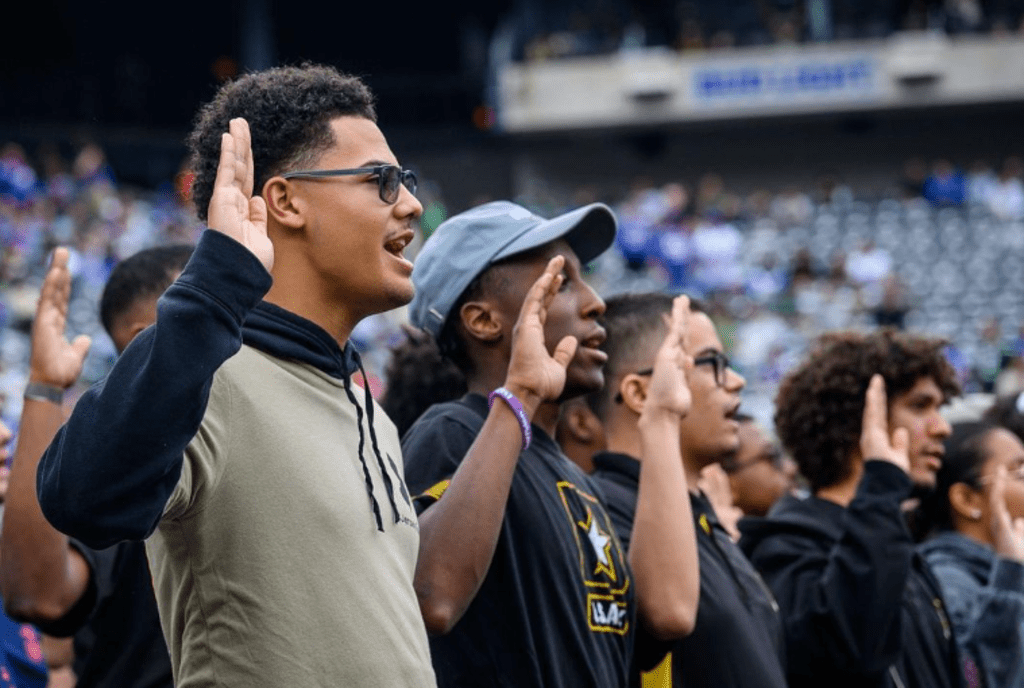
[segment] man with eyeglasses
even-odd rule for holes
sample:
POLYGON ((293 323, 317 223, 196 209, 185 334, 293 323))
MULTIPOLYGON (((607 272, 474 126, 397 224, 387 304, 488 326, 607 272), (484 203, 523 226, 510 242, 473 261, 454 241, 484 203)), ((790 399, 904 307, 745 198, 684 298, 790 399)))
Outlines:
POLYGON ((125 350, 107 379, 85 394, 40 463, 38 493, 44 514, 54 526, 97 550, 123 540, 144 540, 176 685, 240 687, 435 686, 426 632, 413 584, 419 542, 418 522, 403 479, 402 456, 396 430, 368 393, 351 384, 360 360, 347 340, 361 318, 405 304, 413 297, 412 264, 403 255, 422 209, 415 197, 415 176, 400 168, 376 122, 371 93, 360 80, 319 65, 252 73, 224 86, 201 112, 190 141, 196 173, 193 194, 199 215, 209 223, 184 271, 159 301, 156 324, 139 334, 125 350))
MULTIPOLYGON (((708 498, 696 488, 702 469, 729 457, 739 446, 737 415, 744 379, 731 369, 712 322, 698 304, 692 303, 685 349, 694 361, 686 376, 692 399, 691 410, 679 423, 680 446, 696 531, 700 573, 700 597, 694 630, 689 636, 670 645, 649 642, 636 650, 639 660, 671 650, 671 658, 645 677, 645 684, 670 676, 672 686, 733 686, 767 688, 785 688, 783 633, 778 608, 770 592, 718 520, 708 498)), ((602 348, 607 354, 605 389, 596 406, 605 427, 608 451, 594 456, 594 476, 603 491, 620 540, 628 549, 637 500, 641 450, 638 420, 648 394, 652 359, 666 328, 664 317, 671 307, 671 296, 654 293, 610 297, 603 320, 608 335, 602 348)))

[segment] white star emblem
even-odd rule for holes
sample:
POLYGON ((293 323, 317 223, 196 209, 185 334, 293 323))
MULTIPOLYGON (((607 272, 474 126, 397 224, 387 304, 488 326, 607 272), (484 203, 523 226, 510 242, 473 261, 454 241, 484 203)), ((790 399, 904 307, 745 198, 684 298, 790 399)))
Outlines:
POLYGON ((594 549, 599 562, 606 567, 610 565, 607 555, 607 549, 610 538, 599 530, 596 519, 592 519, 588 535, 590 541, 594 549))

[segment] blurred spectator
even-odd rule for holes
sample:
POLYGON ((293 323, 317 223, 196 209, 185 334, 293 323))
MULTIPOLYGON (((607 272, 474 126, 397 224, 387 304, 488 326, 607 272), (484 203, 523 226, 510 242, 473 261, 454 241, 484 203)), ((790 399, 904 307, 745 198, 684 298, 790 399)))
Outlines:
POLYGON ((1009 358, 1004 368, 1000 371, 996 377, 993 390, 997 396, 1015 395, 1024 392, 1024 357, 1017 355, 1009 358))
POLYGON ((931 173, 924 182, 922 195, 932 205, 938 207, 963 205, 966 199, 966 183, 964 177, 948 160, 940 159, 934 165, 931 173))
POLYGON ((924 193, 925 182, 928 174, 925 162, 919 158, 913 158, 908 160, 904 163, 902 175, 900 179, 899 186, 902 193, 902 197, 907 200, 921 197, 924 193))
POLYGON ((1004 220, 1014 220, 1024 218, 1024 182, 1021 177, 1022 173, 1022 160, 1017 157, 1009 157, 1004 163, 998 179, 992 186, 987 197, 988 206, 996 216, 1004 220))
POLYGON ((833 175, 829 174, 820 178, 819 185, 820 201, 823 203, 841 205, 848 205, 853 199, 853 191, 850 186, 842 182, 833 175))
MULTIPOLYGON (((29 625, 15 622, 0 610, 0 687, 5 688, 44 688, 47 684, 47 667, 42 648, 42 638, 36 629, 29 625)), ((13 438, 12 431, 0 420, 0 524, 2 520, 8 486, 9 469, 7 464, 10 454, 8 446, 13 438)))
POLYGON ((766 252, 756 263, 747 270, 746 285, 747 294, 757 302, 764 304, 772 303, 782 295, 789 286, 789 276, 784 267, 779 264, 777 256, 774 252, 766 252))
POLYGON ((994 189, 998 182, 998 178, 990 166, 981 159, 972 164, 966 179, 967 199, 970 203, 987 204, 994 189))
POLYGON ((7 143, 0 152, 0 198, 5 197, 16 203, 23 203, 27 201, 35 194, 37 181, 35 171, 28 163, 24 149, 16 143, 7 143))
POLYGON ((765 516, 779 498, 794 491, 797 472, 796 463, 785 456, 763 428, 750 416, 739 414, 734 418, 740 425, 739 433, 740 445, 735 455, 722 461, 721 465, 728 477, 733 503, 744 515, 765 516))
POLYGON ((697 215, 702 219, 715 218, 730 218, 738 205, 738 199, 726 190, 722 177, 716 173, 707 173, 700 178, 697 187, 695 202, 697 215))
POLYGON ((736 226, 713 215, 709 219, 699 223, 693 232, 691 239, 694 257, 694 285, 697 292, 703 294, 718 291, 731 291, 739 289, 743 284, 743 277, 740 255, 742 244, 742 237, 736 226))
POLYGON ((862 243, 858 249, 850 253, 845 262, 845 271, 846 275, 852 283, 861 286, 877 284, 883 281, 890 275, 892 268, 892 259, 890 253, 885 249, 875 245, 873 241, 868 240, 862 243))
POLYGON ((814 210, 812 202, 809 196, 798 188, 792 186, 787 188, 775 198, 771 205, 770 216, 782 227, 805 225, 812 217, 814 210))
POLYGON ((874 310, 874 319, 879 327, 892 327, 898 329, 904 329, 906 315, 909 310, 908 294, 905 286, 896 274, 890 274, 884 279, 882 287, 881 301, 874 310))
POLYGON ((999 322, 993 318, 988 318, 982 326, 978 345, 973 354, 974 372, 981 386, 981 390, 985 392, 993 391, 997 377, 1002 366, 1003 350, 999 322))

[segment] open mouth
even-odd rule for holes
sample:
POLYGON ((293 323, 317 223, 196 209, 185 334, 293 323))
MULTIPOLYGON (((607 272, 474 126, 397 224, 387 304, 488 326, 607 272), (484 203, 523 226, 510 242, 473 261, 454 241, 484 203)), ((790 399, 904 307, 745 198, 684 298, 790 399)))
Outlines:
POLYGON ((414 236, 413 232, 407 231, 391 239, 384 244, 384 250, 400 259, 405 259, 404 254, 404 250, 411 242, 414 236))
POLYGON ((606 339, 606 333, 603 328, 599 328, 586 337, 580 340, 580 346, 583 347, 593 349, 599 349, 606 339))
POLYGON ((725 412, 725 419, 735 421, 736 417, 739 413, 741 405, 741 403, 738 403, 725 412))

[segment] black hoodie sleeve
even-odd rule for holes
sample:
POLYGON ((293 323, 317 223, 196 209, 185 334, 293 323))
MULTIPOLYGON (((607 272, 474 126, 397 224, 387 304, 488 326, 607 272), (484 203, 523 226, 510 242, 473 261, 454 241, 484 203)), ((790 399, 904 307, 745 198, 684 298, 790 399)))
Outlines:
POLYGON ((788 670, 791 675, 858 675, 866 677, 879 677, 897 660, 901 647, 901 601, 911 569, 914 545, 899 506, 910 490, 910 479, 897 466, 881 461, 867 461, 856 495, 839 519, 839 539, 832 540, 809 524, 806 530, 787 528, 767 534, 749 549, 750 558, 776 596, 782 612, 788 649, 788 670))
POLYGON ((181 276, 159 299, 157 323, 139 334, 123 353, 106 379, 88 389, 45 453, 38 467, 37 490, 43 513, 55 528, 98 550, 123 540, 141 540, 153 532, 182 471, 183 451, 196 434, 204 417, 214 372, 241 348, 241 326, 247 314, 270 288, 271 276, 249 249, 220 232, 206 230, 181 276))

